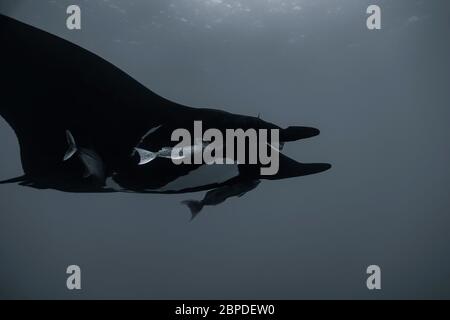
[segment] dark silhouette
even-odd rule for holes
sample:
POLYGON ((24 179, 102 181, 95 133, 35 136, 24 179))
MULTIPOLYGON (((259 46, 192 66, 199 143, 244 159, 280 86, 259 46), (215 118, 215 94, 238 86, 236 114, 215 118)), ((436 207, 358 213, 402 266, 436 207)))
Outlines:
POLYGON ((137 146, 145 146, 146 150, 156 151, 177 144, 170 139, 173 129, 184 128, 192 132, 194 120, 202 120, 203 129, 216 128, 222 131, 226 129, 280 129, 280 143, 311 137, 320 134, 318 129, 306 127, 291 127, 284 129, 256 117, 238 115, 215 109, 187 107, 158 96, 122 71, 93 53, 58 37, 0 14, 0 84, 1 92, 0 114, 14 130, 18 138, 24 175, 0 183, 18 182, 22 185, 40 189, 50 188, 68 192, 110 192, 177 193, 216 189, 207 193, 201 202, 186 202, 195 216, 204 205, 215 205, 232 196, 239 196, 256 187, 261 179, 281 179, 317 173, 330 169, 330 165, 325 163, 303 164, 280 154, 278 174, 270 176, 260 176, 260 164, 248 165, 213 165, 235 170, 234 175, 228 176, 207 172, 208 181, 203 182, 195 177, 195 172, 203 172, 206 165, 175 165, 170 159, 155 157, 146 165, 138 165, 137 146), (180 183, 186 177, 187 183, 180 183))

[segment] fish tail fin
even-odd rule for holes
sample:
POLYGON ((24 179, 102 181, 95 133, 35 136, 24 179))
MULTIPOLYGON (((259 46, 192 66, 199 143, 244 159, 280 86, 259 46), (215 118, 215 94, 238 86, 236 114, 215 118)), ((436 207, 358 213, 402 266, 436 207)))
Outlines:
POLYGON ((18 177, 12 178, 5 180, 0 181, 0 184, 7 184, 11 183, 22 182, 26 180, 27 178, 27 176, 25 175, 23 175, 18 177))
POLYGON ((143 149, 139 148, 135 148, 135 149, 138 154, 140 159, 139 161, 139 165, 143 165, 150 162, 156 158, 157 157, 157 153, 153 152, 143 149))
POLYGON ((66 130, 66 136, 67 142, 69 146, 68 149, 65 154, 63 160, 66 161, 72 157, 77 151, 77 147, 74 138, 69 130, 66 130))
POLYGON ((191 221, 197 216, 202 209, 204 205, 203 204, 201 201, 191 200, 186 200, 181 203, 185 205, 190 209, 191 215, 191 221))

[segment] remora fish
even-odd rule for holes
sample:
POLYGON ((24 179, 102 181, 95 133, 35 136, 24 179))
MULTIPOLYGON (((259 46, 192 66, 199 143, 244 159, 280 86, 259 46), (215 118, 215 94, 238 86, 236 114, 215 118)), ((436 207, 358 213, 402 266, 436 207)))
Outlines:
POLYGON ((174 160, 186 158, 196 154, 202 152, 204 148, 207 144, 203 142, 196 142, 194 145, 182 147, 162 147, 159 151, 155 152, 136 147, 135 146, 135 150, 138 154, 140 159, 138 164, 143 165, 148 163, 157 158, 157 157, 170 159, 174 160))
POLYGON ((195 200, 186 200, 181 202, 188 206, 191 212, 191 221, 195 218, 204 206, 210 206, 217 205, 223 202, 227 199, 234 196, 241 197, 246 193, 256 188, 259 184, 260 180, 246 180, 232 184, 227 185, 208 191, 203 199, 199 201, 195 200))

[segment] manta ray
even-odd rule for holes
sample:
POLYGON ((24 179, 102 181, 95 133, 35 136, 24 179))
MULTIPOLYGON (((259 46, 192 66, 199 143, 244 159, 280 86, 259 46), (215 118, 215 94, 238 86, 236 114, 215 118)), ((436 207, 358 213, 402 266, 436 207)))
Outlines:
POLYGON ((21 163, 24 175, 0 183, 15 183, 37 189, 52 189, 68 192, 112 192, 161 193, 179 193, 209 190, 202 201, 189 200, 184 202, 191 210, 193 217, 206 205, 216 205, 233 196, 239 197, 258 186, 261 180, 276 180, 313 174, 328 170, 332 165, 325 163, 300 163, 280 153, 278 173, 262 177, 259 170, 260 164, 211 165, 199 164, 173 164, 167 151, 176 144, 169 138, 176 128, 192 129, 194 121, 202 121, 204 128, 216 128, 221 131, 231 128, 278 129, 280 133, 280 146, 287 142, 318 136, 319 132, 317 128, 298 126, 283 128, 257 117, 235 114, 218 109, 189 107, 169 100, 153 92, 120 69, 93 53, 61 38, 6 16, 0 14, 0 85, 1 91, 0 114, 13 129, 19 142, 21 163))

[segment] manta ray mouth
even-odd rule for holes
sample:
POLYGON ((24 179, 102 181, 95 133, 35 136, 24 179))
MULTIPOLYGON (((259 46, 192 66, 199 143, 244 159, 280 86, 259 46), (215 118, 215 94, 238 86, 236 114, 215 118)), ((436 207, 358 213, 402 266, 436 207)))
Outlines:
MULTIPOLYGON (((298 126, 292 126, 282 129, 280 133, 280 148, 281 150, 285 142, 290 142, 310 138, 316 136, 320 134, 320 130, 316 128, 312 127, 298 126)), ((306 175, 318 173, 329 170, 333 166, 328 163, 299 163, 300 167, 298 167, 296 171, 302 174, 299 175, 306 175)))
POLYGON ((286 143, 309 138, 316 136, 320 134, 320 130, 312 127, 296 126, 291 126, 280 130, 280 148, 278 149, 273 146, 270 146, 279 153, 279 170, 273 177, 267 176, 266 178, 271 180, 310 175, 323 172, 331 169, 332 165, 328 163, 302 163, 292 159, 281 153, 281 151, 286 143))

